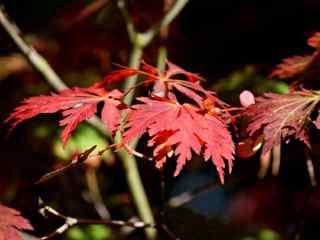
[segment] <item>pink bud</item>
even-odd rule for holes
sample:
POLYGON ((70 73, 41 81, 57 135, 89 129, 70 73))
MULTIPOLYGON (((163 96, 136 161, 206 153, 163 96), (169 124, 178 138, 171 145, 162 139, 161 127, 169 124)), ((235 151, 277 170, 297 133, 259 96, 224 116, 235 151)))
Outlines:
POLYGON ((247 107, 250 106, 250 105, 255 103, 255 99, 253 94, 249 91, 247 90, 245 90, 241 92, 240 97, 240 102, 243 107, 247 107))

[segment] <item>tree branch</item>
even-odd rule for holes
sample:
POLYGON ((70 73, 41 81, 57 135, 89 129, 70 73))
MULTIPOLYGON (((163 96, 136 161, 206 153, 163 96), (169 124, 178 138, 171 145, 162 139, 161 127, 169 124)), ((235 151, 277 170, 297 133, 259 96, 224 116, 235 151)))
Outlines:
POLYGON ((143 221, 137 220, 121 221, 123 220, 109 220, 105 219, 101 220, 91 219, 77 218, 69 216, 67 216, 59 212, 50 206, 45 205, 38 211, 44 216, 48 216, 46 215, 50 214, 63 220, 64 220, 64 224, 59 227, 54 231, 45 236, 44 236, 39 239, 44 240, 46 240, 62 234, 68 230, 71 227, 78 224, 88 225, 93 224, 105 225, 122 227, 125 226, 137 229, 146 228, 156 228, 155 224, 144 223, 143 221))
POLYGON ((179 14, 189 1, 190 0, 176 0, 175 4, 172 7, 160 21, 147 31, 144 33, 144 37, 143 37, 145 46, 146 45, 148 45, 153 39, 162 29, 167 27, 179 14))
MULTIPOLYGON (((136 31, 131 17, 127 8, 125 0, 118 0, 118 6, 123 17, 126 23, 128 33, 130 41, 132 45, 132 49, 131 52, 128 66, 134 68, 139 68, 141 58, 143 54, 143 49, 151 43, 154 38, 162 29, 167 27, 177 16, 182 10, 189 0, 177 0, 170 10, 166 13, 164 17, 156 24, 144 33, 138 32, 136 31)), ((136 84, 138 77, 134 76, 128 78, 125 84, 125 90, 132 88, 136 84)), ((126 96, 125 101, 128 105, 131 103, 134 93, 133 91, 126 96)))
MULTIPOLYGON (((0 23, 4 28, 20 50, 28 59, 34 68, 40 72, 45 79, 55 90, 60 91, 65 89, 68 87, 66 85, 55 72, 43 57, 33 48, 26 43, 20 35, 20 32, 16 25, 11 21, 9 19, 5 13, 4 8, 0 8, 0 23)), ((154 222, 153 216, 150 205, 147 198, 138 170, 136 163, 136 159, 123 150, 120 150, 115 153, 120 159, 124 166, 125 172, 127 179, 128 185, 132 194, 135 205, 141 218, 146 222, 154 222)), ((110 139, 110 136, 101 120, 95 117, 87 121, 98 130, 110 139)))
POLYGON ((136 35, 137 33, 134 26, 131 16, 128 11, 127 9, 125 0, 118 0, 117 3, 117 5, 125 21, 127 30, 129 37, 130 41, 132 42, 136 42, 136 35))

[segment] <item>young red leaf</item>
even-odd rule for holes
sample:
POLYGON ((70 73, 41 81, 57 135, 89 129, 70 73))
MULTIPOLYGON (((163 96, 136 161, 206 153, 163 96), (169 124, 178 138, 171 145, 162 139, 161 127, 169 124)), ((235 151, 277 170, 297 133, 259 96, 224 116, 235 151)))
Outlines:
POLYGON ((200 106, 202 105, 202 101, 203 95, 210 95, 213 93, 204 89, 199 85, 199 81, 203 79, 203 78, 196 74, 189 72, 178 66, 172 63, 168 60, 166 60, 166 68, 162 71, 142 61, 140 69, 136 69, 123 67, 123 69, 119 70, 113 72, 104 79, 102 83, 99 84, 100 88, 106 84, 112 83, 130 76, 136 75, 140 75, 146 77, 142 82, 146 85, 156 82, 153 92, 153 95, 164 96, 170 91, 174 88, 181 93, 187 97, 192 99, 200 106))
POLYGON ((315 48, 319 48, 320 46, 320 32, 317 32, 313 34, 307 41, 308 45, 315 48))
POLYGON ((125 68, 123 69, 117 70, 112 72, 104 78, 101 84, 102 85, 114 83, 119 81, 125 78, 138 74, 140 72, 136 69, 130 68, 125 68))
POLYGON ((306 55, 304 56, 296 56, 288 58, 283 59, 282 63, 278 64, 271 74, 271 76, 275 76, 281 79, 283 79, 293 77, 304 72, 307 67, 312 61, 314 57, 314 55, 306 55))
POLYGON ((153 81, 157 79, 157 77, 154 77, 159 75, 159 69, 148 64, 144 61, 142 61, 141 64, 141 70, 144 72, 148 73, 148 75, 146 81, 153 81))
POLYGON ((42 113, 54 113, 62 110, 63 119, 59 122, 60 126, 65 126, 65 127, 61 134, 61 138, 64 144, 66 144, 72 133, 80 122, 90 119, 97 111, 97 105, 100 101, 105 103, 102 113, 102 119, 107 126, 111 131, 115 131, 118 125, 120 119, 120 115, 118 107, 120 104, 119 98, 123 95, 120 91, 116 90, 109 92, 104 89, 99 87, 98 85, 88 88, 74 88, 65 90, 57 94, 53 94, 50 96, 37 96, 31 97, 23 101, 22 105, 18 106, 15 110, 6 120, 6 122, 12 122, 12 128, 23 121, 36 116, 42 113), (108 110, 110 107, 110 113, 108 110))
POLYGON ((121 99, 123 94, 122 92, 116 89, 108 93, 107 93, 106 97, 104 101, 104 104, 101 115, 101 119, 105 124, 111 131, 113 134, 117 130, 120 123, 121 116, 120 113, 120 109, 122 104, 120 100, 118 99, 121 99))
POLYGON ((20 212, 12 208, 7 207, 1 204, 0 205, 0 240, 21 240, 20 233, 19 235, 19 230, 33 230, 33 228, 29 222, 28 220, 21 216, 20 212))
POLYGON ((158 168, 166 161, 166 155, 169 155, 172 149, 177 157, 177 166, 174 175, 178 175, 187 161, 192 159, 192 151, 200 155, 202 148, 205 160, 211 159, 216 167, 222 182, 224 181, 224 172, 225 164, 224 160, 228 161, 229 172, 231 172, 233 159, 234 147, 231 136, 225 123, 218 116, 203 113, 202 109, 188 104, 179 104, 175 99, 170 100, 163 98, 155 97, 153 98, 141 97, 137 99, 143 103, 133 105, 127 121, 125 134, 124 132, 122 143, 125 144, 147 132, 152 139, 149 141, 149 145, 155 145, 154 157, 157 161, 158 168))
POLYGON ((249 137, 245 139, 238 143, 236 150, 237 156, 244 159, 244 158, 248 158, 254 155, 261 147, 263 140, 262 136, 260 135, 256 136, 249 137))
POLYGON ((320 96, 314 92, 305 90, 286 94, 280 94, 268 93, 263 96, 256 99, 256 103, 248 107, 245 113, 250 116, 251 120, 248 127, 248 131, 251 137, 258 131, 262 131, 264 140, 263 155, 267 153, 272 147, 281 143, 281 140, 289 140, 293 137, 302 141, 308 146, 310 145, 307 133, 307 124, 310 120, 309 117, 316 105, 320 101, 320 96))
POLYGON ((184 75, 187 79, 188 81, 192 82, 196 82, 203 79, 202 77, 201 77, 197 74, 189 72, 178 66, 174 64, 168 60, 166 60, 167 69, 165 75, 167 79, 173 78, 173 76, 178 75, 184 75))

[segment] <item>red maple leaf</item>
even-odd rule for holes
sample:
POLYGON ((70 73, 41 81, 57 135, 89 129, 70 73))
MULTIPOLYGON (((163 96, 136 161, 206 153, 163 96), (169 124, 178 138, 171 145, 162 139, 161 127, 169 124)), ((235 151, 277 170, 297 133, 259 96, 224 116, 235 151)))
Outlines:
POLYGON ((209 95, 213 93, 206 90, 201 87, 198 82, 203 79, 203 78, 196 74, 185 70, 182 68, 172 63, 168 60, 166 60, 166 69, 162 71, 148 64, 143 61, 141 63, 141 68, 139 69, 130 68, 118 65, 124 69, 117 70, 108 75, 100 85, 103 85, 116 82, 130 76, 136 75, 140 75, 146 77, 143 81, 144 85, 149 85, 152 83, 156 82, 155 86, 153 90, 153 94, 163 96, 170 92, 173 88, 180 92, 186 96, 192 99, 201 107, 202 101, 202 96, 198 95, 209 95))
POLYGON ((317 49, 310 55, 299 56, 295 56, 288 58, 282 59, 282 63, 278 64, 271 74, 271 77, 276 76, 280 78, 280 79, 284 79, 294 77, 303 73, 308 69, 315 65, 315 64, 319 62, 320 58, 320 53, 318 49, 319 49, 320 45, 320 32, 316 32, 315 34, 310 37, 307 41, 308 45, 317 49))
POLYGON ((199 75, 185 70, 182 68, 174 64, 168 60, 166 60, 166 70, 162 71, 150 65, 143 61, 141 61, 141 65, 140 70, 138 69, 118 65, 116 65, 124 69, 117 70, 113 72, 104 78, 103 84, 107 84, 116 82, 125 78, 138 74, 147 77, 146 81, 151 82, 158 80, 158 79, 164 81, 171 79, 175 76, 179 75, 186 78, 189 82, 196 82, 203 79, 199 75))
POLYGON ((315 54, 311 54, 313 55, 297 56, 283 59, 282 63, 281 63, 277 65, 275 70, 272 71, 271 76, 276 76, 281 79, 284 79, 296 76, 304 72, 311 63, 313 61, 315 54))
POLYGON ((210 159, 216 167, 222 183, 224 180, 224 172, 225 164, 224 160, 228 161, 229 172, 231 172, 233 159, 234 147, 232 139, 225 122, 217 115, 206 113, 201 108, 188 104, 179 104, 172 94, 171 99, 156 97, 149 98, 145 97, 136 98, 143 103, 134 105, 128 116, 126 126, 126 130, 123 135, 122 144, 125 144, 147 132, 151 138, 149 141, 149 145, 155 146, 154 157, 157 161, 156 166, 161 167, 165 163, 167 155, 171 156, 173 152, 178 156, 177 161, 177 166, 174 175, 178 175, 187 161, 192 159, 192 151, 199 155, 202 151, 206 161, 210 159))
POLYGON ((118 82, 118 81, 131 76, 138 74, 140 72, 136 69, 132 68, 126 68, 118 70, 112 72, 106 76, 101 84, 101 85, 114 83, 118 82))
POLYGON ((36 116, 42 113, 54 113, 62 110, 63 119, 59 121, 60 126, 65 126, 65 127, 61 134, 61 138, 64 144, 66 144, 72 133, 80 122, 90 119, 97 111, 97 106, 99 102, 104 102, 104 105, 101 116, 102 120, 113 133, 116 130, 120 120, 120 114, 119 109, 120 103, 119 99, 122 97, 122 93, 118 90, 108 91, 98 85, 87 88, 79 88, 77 87, 65 90, 57 94, 53 94, 49 96, 36 96, 25 99, 6 120, 6 122, 12 122, 12 128, 23 121, 36 116))
POLYGON ((256 98, 256 103, 248 107, 245 112, 251 119, 247 129, 250 136, 252 136, 260 131, 263 135, 264 143, 262 155, 266 154, 272 147, 281 143, 281 140, 289 140, 293 137, 302 141, 308 146, 310 146, 307 131, 307 125, 310 121, 310 116, 320 99, 319 93, 313 91, 304 90, 298 91, 287 94, 280 94, 268 93, 261 97, 256 98))
POLYGON ((33 230, 33 228, 29 222, 28 220, 21 216, 20 212, 12 208, 7 207, 1 204, 0 205, 0 240, 20 240, 21 238, 18 230, 33 230))

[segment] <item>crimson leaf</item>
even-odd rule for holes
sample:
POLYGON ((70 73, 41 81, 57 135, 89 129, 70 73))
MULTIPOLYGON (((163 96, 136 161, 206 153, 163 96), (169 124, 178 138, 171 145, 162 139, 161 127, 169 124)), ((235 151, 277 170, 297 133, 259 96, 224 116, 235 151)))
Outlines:
POLYGON ((25 99, 6 120, 6 122, 12 122, 12 129, 14 127, 23 121, 36 116, 42 113, 54 113, 62 110, 63 119, 59 122, 61 126, 65 126, 65 127, 61 134, 61 138, 64 144, 66 144, 72 133, 80 122, 90 119, 97 111, 97 106, 99 102, 104 102, 104 107, 102 111, 102 120, 112 132, 116 131, 119 123, 120 117, 119 109, 120 103, 119 99, 122 97, 122 93, 117 90, 107 91, 98 85, 87 88, 79 88, 77 87, 65 90, 57 94, 53 94, 49 96, 36 96, 25 99))
POLYGON ((217 170, 222 183, 224 182, 224 172, 225 164, 224 160, 228 160, 229 173, 232 169, 234 147, 232 139, 225 122, 219 116, 203 112, 202 109, 189 104, 180 104, 174 99, 169 99, 157 97, 150 98, 144 97, 137 98, 141 103, 132 106, 125 128, 128 129, 124 132, 122 143, 126 144, 145 133, 152 137, 149 141, 149 145, 155 145, 154 158, 159 161, 156 166, 161 167, 166 160, 166 155, 171 156, 173 150, 177 157, 177 166, 174 175, 178 175, 187 161, 192 159, 192 151, 199 155, 202 151, 206 161, 211 159, 217 170))
POLYGON ((33 230, 33 228, 29 222, 28 220, 21 216, 20 212, 12 208, 7 207, 1 204, 0 205, 0 240, 20 240, 21 238, 19 234, 18 230, 33 230))
POLYGON ((256 98, 256 103, 248 107, 245 112, 251 119, 248 129, 250 136, 252 136, 260 131, 262 132, 264 140, 263 155, 267 153, 272 147, 281 143, 281 140, 289 140, 293 137, 302 141, 308 146, 310 146, 307 130, 307 123, 310 122, 310 116, 320 99, 319 93, 307 90, 303 90, 287 94, 280 94, 268 93, 261 97, 256 98))

